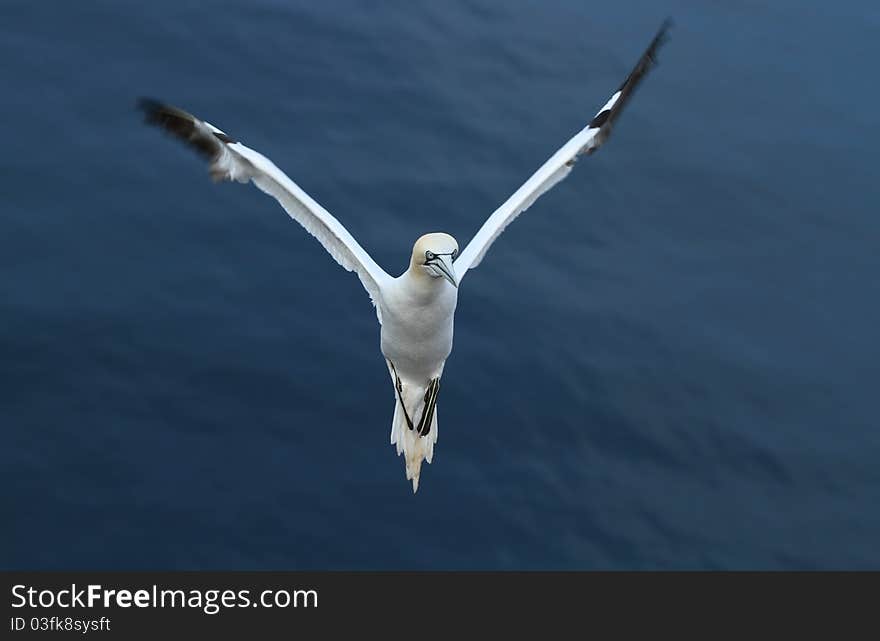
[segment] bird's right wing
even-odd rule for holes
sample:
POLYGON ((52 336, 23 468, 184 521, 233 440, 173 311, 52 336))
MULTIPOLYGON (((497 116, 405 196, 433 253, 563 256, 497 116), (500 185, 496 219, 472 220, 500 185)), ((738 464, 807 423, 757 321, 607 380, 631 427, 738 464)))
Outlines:
POLYGON ((261 154, 234 140, 212 125, 178 108, 150 99, 141 99, 139 105, 147 123, 162 128, 187 144, 210 161, 210 174, 215 181, 232 180, 244 183, 250 180, 261 190, 275 198, 293 219, 318 240, 332 257, 346 270, 356 272, 374 304, 381 324, 379 297, 382 284, 391 278, 369 255, 335 217, 314 200, 271 161, 261 154))
POLYGON ((541 196, 567 176, 580 155, 593 153, 609 138, 612 127, 637 86, 650 69, 656 64, 656 52, 665 40, 671 22, 666 20, 627 78, 586 127, 576 134, 562 147, 489 217, 474 237, 454 262, 457 278, 460 282, 467 271, 478 265, 493 242, 518 215, 527 209, 541 196))

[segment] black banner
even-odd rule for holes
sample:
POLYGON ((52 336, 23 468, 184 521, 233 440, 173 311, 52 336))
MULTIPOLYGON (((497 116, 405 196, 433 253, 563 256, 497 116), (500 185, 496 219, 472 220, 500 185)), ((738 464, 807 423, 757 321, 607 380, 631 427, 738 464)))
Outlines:
POLYGON ((471 625, 489 626, 494 634, 531 632, 544 635, 564 631, 588 634, 605 628, 616 634, 698 627, 707 634, 736 629, 753 633, 774 622, 789 631, 801 627, 838 633, 868 619, 875 608, 879 574, 739 573, 536 573, 238 572, 2 572, 4 590, 4 639, 43 637, 122 639, 143 638, 290 638, 298 634, 384 634, 390 638, 420 636, 424 631, 446 629, 471 637, 471 625))

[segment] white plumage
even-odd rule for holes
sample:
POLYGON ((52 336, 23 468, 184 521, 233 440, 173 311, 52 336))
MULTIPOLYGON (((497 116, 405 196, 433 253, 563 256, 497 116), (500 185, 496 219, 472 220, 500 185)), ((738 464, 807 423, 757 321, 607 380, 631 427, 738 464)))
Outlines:
POLYGON ((290 216, 316 238, 342 267, 357 274, 374 303, 381 328, 381 346, 394 390, 395 404, 390 441, 405 459, 407 479, 411 480, 414 493, 418 489, 422 460, 432 461, 437 436, 437 396, 445 362, 451 351, 458 287, 468 270, 478 266, 491 244, 518 215, 532 205, 541 195, 567 176, 580 155, 593 152, 608 139, 613 124, 639 82, 655 63, 655 53, 664 40, 669 26, 665 22, 631 73, 586 127, 579 131, 489 217, 460 255, 456 240, 444 232, 427 234, 415 241, 408 270, 396 278, 387 274, 337 220, 265 156, 234 140, 218 128, 180 109, 152 100, 140 101, 148 123, 162 127, 191 145, 209 159, 211 176, 216 180, 252 181, 259 189, 277 199, 290 216))

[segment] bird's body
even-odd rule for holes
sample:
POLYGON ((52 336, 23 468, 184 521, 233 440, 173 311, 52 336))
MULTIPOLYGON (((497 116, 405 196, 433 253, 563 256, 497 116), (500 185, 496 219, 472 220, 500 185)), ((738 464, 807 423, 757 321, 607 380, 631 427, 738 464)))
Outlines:
POLYGON ((664 39, 668 27, 665 23, 628 77, 586 127, 570 139, 542 167, 490 216, 461 254, 456 240, 446 233, 430 233, 419 238, 414 245, 408 269, 395 279, 381 269, 341 224, 266 157, 236 141, 217 128, 177 108, 150 99, 140 102, 149 123, 157 125, 177 136, 210 159, 210 173, 215 180, 252 181, 259 189, 276 198, 292 218, 318 239, 336 261, 349 271, 355 271, 372 299, 380 325, 381 349, 387 365, 395 400, 390 441, 405 458, 407 476, 416 492, 423 460, 431 462, 438 432, 437 402, 444 366, 453 346, 454 316, 458 298, 458 287, 468 270, 477 266, 493 242, 509 224, 537 198, 568 175, 578 157, 595 151, 610 135, 611 127, 639 82, 655 62, 655 52, 664 39))
POLYGON ((452 237, 441 233, 424 235, 416 242, 409 268, 397 278, 391 279, 380 289, 381 329, 381 350, 387 362, 395 393, 395 413, 392 421, 391 442, 405 456, 407 477, 417 490, 422 459, 431 462, 438 433, 437 426, 436 393, 433 397, 428 393, 432 380, 439 384, 445 362, 452 350, 454 321, 458 290, 450 279, 429 275, 422 261, 427 247, 434 247, 436 254, 457 252, 457 244, 452 237))
POLYGON ((456 308, 458 290, 444 279, 421 274, 418 267, 412 267, 398 277, 390 280, 381 290, 381 348, 383 355, 394 363, 401 376, 411 379, 427 380, 441 374, 443 364, 452 350, 454 313, 456 308))

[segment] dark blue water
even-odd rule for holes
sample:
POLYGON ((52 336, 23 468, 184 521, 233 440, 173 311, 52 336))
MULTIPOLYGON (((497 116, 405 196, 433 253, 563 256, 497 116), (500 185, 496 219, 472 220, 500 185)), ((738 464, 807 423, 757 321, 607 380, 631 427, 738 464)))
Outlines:
POLYGON ((0 195, 0 510, 0 566, 7 568, 880 568, 880 436, 878 432, 880 217, 876 61, 880 53, 880 8, 872 1, 685 2, 290 2, 277 0, 46 3, 6 0, 0 6, 0 195), (393 400, 370 303, 356 278, 340 269, 274 202, 250 186, 211 184, 199 159, 142 123, 133 103, 142 93, 183 105, 269 156, 342 221, 389 272, 403 271, 416 236, 444 229, 466 243, 488 214, 606 101, 668 13, 677 18, 673 38, 607 145, 512 225, 462 287, 453 349, 440 398, 440 442, 415 498, 388 439, 393 400))

